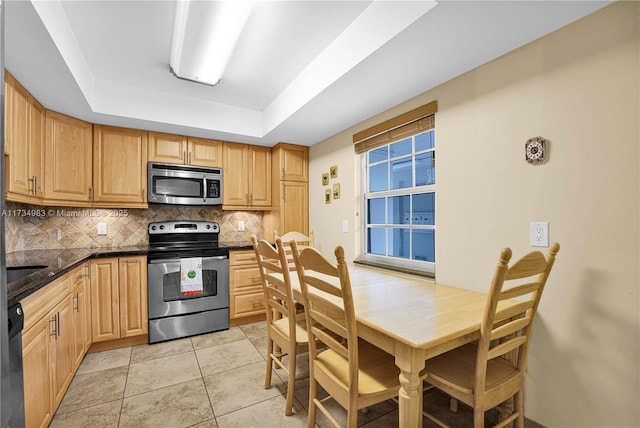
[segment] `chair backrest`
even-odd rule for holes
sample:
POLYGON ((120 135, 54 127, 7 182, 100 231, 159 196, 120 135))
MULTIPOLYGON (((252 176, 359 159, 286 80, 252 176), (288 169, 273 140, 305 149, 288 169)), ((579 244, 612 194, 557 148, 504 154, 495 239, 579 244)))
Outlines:
MULTIPOLYGON (((318 354, 317 340, 348 360, 349 364, 349 386, 358 385, 358 340, 352 291, 348 269, 345 261, 343 248, 339 245, 335 250, 337 265, 333 264, 328 260, 317 250, 311 247, 304 247, 300 251, 296 243, 292 240, 291 245, 304 302, 309 336, 310 360, 310 376, 313 376, 313 363, 318 354)), ((357 395, 357 388, 349 390, 357 395)))
POLYGON ((312 229, 309 233, 309 235, 304 235, 303 233, 296 231, 292 231, 288 232, 281 236, 280 237, 275 229, 274 234, 276 240, 281 239, 285 252, 290 270, 295 270, 290 243, 291 241, 295 241, 298 246, 299 250, 306 246, 310 247, 314 247, 314 235, 312 229))
POLYGON ((292 293, 289 268, 281 268, 287 264, 284 253, 277 251, 267 240, 262 240, 258 241, 255 235, 251 235, 251 239, 256 257, 260 274, 262 281, 265 300, 267 324, 270 324, 275 321, 284 317, 289 317, 289 336, 295 339, 295 329, 296 311, 292 293))
POLYGON ((488 360, 495 358, 504 358, 512 363, 515 369, 523 375, 526 368, 527 353, 534 320, 543 290, 559 249, 559 243, 553 243, 546 258, 540 251, 531 252, 510 266, 509 262, 513 253, 508 247, 502 250, 494 275, 485 308, 476 360, 476 391, 480 393, 485 391, 488 360), (504 300, 513 300, 519 303, 505 305, 504 300))

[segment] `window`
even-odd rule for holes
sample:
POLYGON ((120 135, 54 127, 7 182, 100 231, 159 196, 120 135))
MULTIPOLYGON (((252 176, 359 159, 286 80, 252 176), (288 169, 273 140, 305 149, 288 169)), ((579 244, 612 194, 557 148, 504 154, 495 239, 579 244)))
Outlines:
POLYGON ((380 147, 374 148, 363 153, 363 194, 364 198, 363 217, 363 260, 416 269, 433 273, 435 269, 435 132, 433 128, 380 147))

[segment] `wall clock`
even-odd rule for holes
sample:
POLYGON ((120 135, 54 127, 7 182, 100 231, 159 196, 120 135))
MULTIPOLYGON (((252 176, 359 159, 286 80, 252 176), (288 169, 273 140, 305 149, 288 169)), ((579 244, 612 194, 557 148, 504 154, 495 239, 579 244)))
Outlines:
POLYGON ((542 137, 534 137, 526 141, 525 146, 525 159, 530 163, 540 163, 544 161, 545 157, 545 139, 542 137))

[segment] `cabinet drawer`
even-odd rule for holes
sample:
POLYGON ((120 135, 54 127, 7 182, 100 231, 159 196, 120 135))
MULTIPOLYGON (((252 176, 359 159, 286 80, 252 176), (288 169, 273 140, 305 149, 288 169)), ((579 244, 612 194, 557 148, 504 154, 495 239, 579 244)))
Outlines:
POLYGON ((230 303, 230 319, 260 314, 265 312, 264 299, 264 295, 262 291, 258 292, 243 294, 231 294, 230 303))
POLYGON ((52 309, 57 303, 65 298, 70 292, 69 280, 70 276, 66 275, 53 281, 24 299, 21 302, 24 314, 24 332, 32 326, 52 309))
POLYGON ((257 260, 255 256, 255 252, 252 250, 243 250, 241 251, 230 251, 229 258, 229 262, 231 266, 237 265, 256 264, 257 260))
POLYGON ((230 292, 247 291, 254 289, 261 291, 262 289, 261 277, 257 266, 249 266, 245 267, 238 267, 230 269, 230 292))

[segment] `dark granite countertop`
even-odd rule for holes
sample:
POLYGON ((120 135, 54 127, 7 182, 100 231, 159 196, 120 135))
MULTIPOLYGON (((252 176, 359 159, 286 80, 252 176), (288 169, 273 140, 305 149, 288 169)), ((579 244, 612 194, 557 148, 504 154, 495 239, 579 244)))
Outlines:
POLYGON ((147 246, 142 247, 86 248, 70 249, 28 250, 6 254, 6 265, 9 271, 10 267, 33 266, 44 266, 44 267, 27 276, 11 282, 8 281, 7 289, 8 306, 13 305, 46 285, 61 275, 66 273, 89 259, 99 257, 109 257, 143 255, 147 255, 147 246))
MULTIPOLYGON (((8 305, 11 306, 43 287, 61 275, 67 273, 77 266, 92 258, 142 255, 146 255, 148 251, 147 246, 134 247, 90 248, 64 249, 56 249, 28 250, 6 254, 6 268, 29 266, 45 266, 30 275, 7 283, 7 291, 8 305)), ((231 250, 245 250, 252 249, 251 241, 220 242, 231 250)))
POLYGON ((229 249, 230 250, 248 250, 253 249, 253 244, 249 241, 232 241, 228 242, 221 242, 221 244, 226 245, 229 249))

